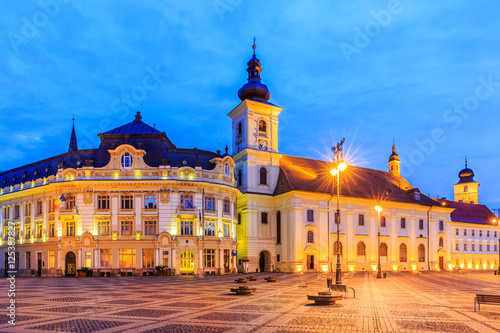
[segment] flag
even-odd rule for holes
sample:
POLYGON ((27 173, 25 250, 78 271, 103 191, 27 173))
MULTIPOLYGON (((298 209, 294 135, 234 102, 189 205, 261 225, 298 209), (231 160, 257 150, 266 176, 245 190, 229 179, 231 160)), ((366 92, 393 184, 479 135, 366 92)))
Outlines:
POLYGON ((201 229, 203 226, 202 221, 202 217, 201 210, 199 210, 199 217, 200 225, 201 229))
POLYGON ((64 195, 60 195, 62 196, 57 200, 55 202, 53 207, 53 211, 59 211, 60 207, 62 203, 62 202, 66 202, 66 197, 65 199, 64 195))
POLYGON ((185 210, 185 206, 183 201, 181 201, 181 209, 184 210, 185 210))

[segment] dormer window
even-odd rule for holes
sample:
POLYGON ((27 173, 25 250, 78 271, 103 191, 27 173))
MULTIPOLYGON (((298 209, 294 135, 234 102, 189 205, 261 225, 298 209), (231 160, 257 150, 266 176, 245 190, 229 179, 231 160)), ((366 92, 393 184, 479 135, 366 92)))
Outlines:
POLYGON ((414 194, 414 199, 416 200, 420 200, 420 192, 415 191, 414 194))
POLYGON ((259 132, 263 132, 266 133, 267 131, 267 125, 265 121, 264 120, 260 120, 259 123, 259 132))
POLYGON ((122 168, 127 170, 131 168, 132 168, 132 155, 129 153, 124 153, 122 156, 121 160, 121 164, 122 168))

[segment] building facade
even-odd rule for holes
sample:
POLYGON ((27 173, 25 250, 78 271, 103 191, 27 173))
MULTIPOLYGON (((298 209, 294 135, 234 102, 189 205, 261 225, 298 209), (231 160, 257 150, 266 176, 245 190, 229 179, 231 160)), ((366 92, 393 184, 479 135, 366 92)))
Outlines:
POLYGON ((236 199, 240 192, 235 188, 234 163, 231 156, 201 150, 176 148, 165 134, 143 123, 139 111, 133 122, 101 134, 101 143, 98 149, 78 150, 74 128, 68 153, 1 173, 2 188, 0 192, 1 211, 3 266, 4 272, 15 270, 18 274, 50 276, 74 275, 77 269, 84 267, 92 269, 94 275, 151 274, 157 266, 165 266, 179 274, 193 274, 202 273, 223 274, 236 272, 236 222, 235 213, 236 199), (8 253, 11 249, 15 254, 15 263, 9 266, 8 253))
POLYGON ((279 154, 278 145, 278 116, 283 109, 269 102, 271 95, 267 86, 261 83, 261 63, 256 57, 254 44, 254 53, 247 65, 248 82, 237 92, 242 102, 228 114, 232 121, 233 158, 236 164, 237 185, 242 193, 238 198, 238 264, 248 263, 249 270, 269 271, 277 269, 283 271, 334 271, 338 250, 343 270, 360 271, 375 270, 380 255, 382 270, 442 270, 465 266, 472 269, 488 269, 497 267, 497 235, 492 213, 485 206, 477 205, 479 184, 472 180, 470 168, 462 170, 459 184, 455 185, 455 200, 460 202, 445 204, 441 201, 425 196, 400 175, 400 160, 394 143, 388 163, 388 172, 350 166, 340 174, 339 188, 330 171, 336 166, 332 163, 279 154), (483 235, 481 244, 470 239, 457 238, 456 228, 483 235), (456 251, 457 242, 472 249, 476 249, 474 253, 456 251), (339 196, 340 217, 338 243, 337 238, 337 191, 339 196), (472 219, 463 217, 472 212, 477 216, 472 219), (375 209, 376 205, 383 209, 380 213, 375 209))

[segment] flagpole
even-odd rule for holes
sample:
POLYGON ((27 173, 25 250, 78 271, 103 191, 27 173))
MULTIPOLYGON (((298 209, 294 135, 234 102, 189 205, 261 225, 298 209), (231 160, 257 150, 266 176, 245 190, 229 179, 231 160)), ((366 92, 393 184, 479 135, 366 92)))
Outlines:
MULTIPOLYGON (((202 255, 201 262, 203 263, 204 257, 204 248, 205 234, 204 215, 205 197, 204 192, 204 188, 202 188, 202 255)), ((202 265, 203 268, 203 264, 202 265)))

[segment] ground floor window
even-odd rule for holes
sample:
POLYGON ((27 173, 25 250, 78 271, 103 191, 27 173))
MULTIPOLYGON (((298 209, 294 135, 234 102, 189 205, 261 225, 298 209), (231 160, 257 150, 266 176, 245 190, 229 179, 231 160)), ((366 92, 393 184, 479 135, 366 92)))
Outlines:
POLYGON ((135 249, 119 249, 119 254, 120 268, 135 268, 135 258, 136 252, 135 254, 135 249))
POLYGON ((144 249, 142 250, 143 262, 143 268, 153 268, 154 266, 154 249, 144 249))
POLYGON ((48 268, 50 269, 55 268, 55 251, 53 250, 49 250, 49 257, 48 268))
POLYGON ((26 252, 26 269, 31 269, 31 252, 26 252))
POLYGON ((163 266, 168 267, 169 267, 169 251, 163 251, 163 256, 162 254, 163 262, 163 266))
POLYGON ((101 267, 104 268, 112 267, 112 253, 111 249, 101 249, 100 253, 101 255, 101 267))
POLYGON ((406 244, 402 243, 400 246, 400 262, 407 262, 407 248, 406 244))
POLYGON ((185 251, 181 253, 180 267, 181 271, 194 271, 194 256, 192 252, 190 251, 185 251))
POLYGON ((215 249, 204 249, 204 267, 215 267, 215 249))
POLYGON ((92 252, 90 251, 86 251, 85 254, 85 262, 84 267, 90 267, 88 268, 92 267, 92 252))
POLYGON ((423 244, 420 244, 418 247, 418 261, 421 262, 425 262, 425 248, 423 244))

